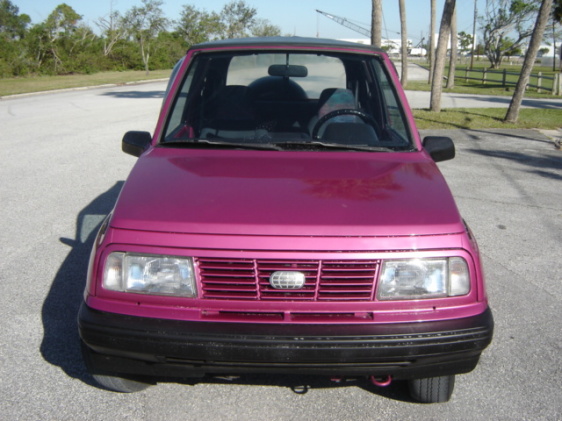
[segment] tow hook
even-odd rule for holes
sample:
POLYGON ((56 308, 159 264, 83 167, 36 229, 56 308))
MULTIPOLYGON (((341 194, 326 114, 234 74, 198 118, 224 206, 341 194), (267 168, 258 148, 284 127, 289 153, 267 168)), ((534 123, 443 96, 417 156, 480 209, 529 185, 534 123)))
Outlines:
POLYGON ((380 377, 370 376, 370 378, 369 378, 373 385, 380 387, 385 387, 390 385, 392 381, 392 376, 389 375, 385 377, 380 377))

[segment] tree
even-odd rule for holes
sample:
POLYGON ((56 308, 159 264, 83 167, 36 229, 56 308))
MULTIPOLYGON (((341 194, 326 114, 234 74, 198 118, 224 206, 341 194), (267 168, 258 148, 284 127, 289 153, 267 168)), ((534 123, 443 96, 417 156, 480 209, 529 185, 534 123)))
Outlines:
POLYGON ((27 73, 25 41, 23 39, 27 32, 27 27, 30 22, 29 16, 25 14, 20 15, 18 7, 14 5, 8 0, 2 0, 0 3, 0 77, 16 75, 21 75, 27 73))
POLYGON ((52 38, 56 38, 62 35, 69 35, 76 30, 78 23, 82 18, 73 8, 65 3, 62 3, 56 7, 52 13, 47 17, 46 24, 47 28, 51 34, 52 38))
POLYGON ((556 25, 562 23, 562 0, 554 0, 552 8, 552 37, 554 53, 553 62, 553 71, 556 71, 556 57, 558 53, 560 60, 560 72, 562 72, 562 49, 559 50, 556 42, 557 38, 561 38, 560 31, 557 34, 556 25))
POLYGON ((533 33, 533 27, 534 17, 537 10, 537 6, 534 0, 525 1, 521 0, 487 0, 486 7, 486 15, 480 18, 481 24, 483 28, 483 36, 485 53, 489 60, 493 69, 498 68, 501 64, 503 57, 507 55, 511 55, 519 49, 533 33), (511 34, 515 36, 513 39, 508 36, 511 34))
POLYGON ((555 0, 553 4, 553 9, 552 11, 554 20, 561 24, 562 20, 562 0, 555 0))
POLYGON ((9 0, 0 0, 0 34, 7 37, 9 39, 22 39, 31 20, 27 14, 19 14, 19 8, 11 3, 9 0))
POLYGON ((435 37, 436 15, 436 0, 431 0, 430 7, 430 11, 431 15, 430 20, 430 29, 429 44, 430 42, 428 53, 429 51, 429 61, 430 59, 429 66, 430 70, 429 72, 428 83, 432 84, 434 72, 435 56, 435 37))
POLYGON ((252 36, 260 37, 281 36, 281 30, 279 27, 272 24, 266 19, 256 19, 254 23, 251 28, 251 32, 252 36))
POLYGON ((127 12, 124 18, 124 22, 129 34, 139 45, 142 59, 145 69, 146 74, 149 75, 149 62, 154 45, 159 33, 165 29, 167 25, 167 19, 165 18, 161 7, 164 2, 161 0, 142 0, 142 6, 138 7, 134 6, 127 12))
POLYGON ((115 45, 119 41, 124 38, 126 34, 126 30, 122 23, 123 23, 123 19, 118 11, 113 10, 113 1, 111 1, 111 9, 109 15, 102 17, 97 20, 96 25, 101 29, 103 38, 103 52, 104 56, 109 56, 115 45))
POLYGON ((456 8, 455 8, 452 15, 450 33, 450 42, 451 46, 450 55, 450 62, 447 81, 447 89, 452 89, 455 85, 455 76, 457 56, 458 56, 457 51, 458 40, 457 31, 457 17, 456 8))
POLYGON ((458 42, 460 47, 460 51, 462 56, 466 56, 471 50, 472 49, 473 37, 472 35, 467 33, 463 31, 462 31, 458 33, 458 42))
POLYGON ((189 47, 194 44, 219 38, 238 38, 252 36, 277 36, 281 34, 280 28, 271 24, 268 20, 256 18, 257 12, 255 8, 250 7, 243 1, 232 1, 224 6, 220 14, 199 10, 191 5, 186 5, 183 9, 176 27, 176 31, 180 34, 189 47))
POLYGON ((550 14, 552 5, 552 0, 543 0, 536 21, 529 45, 518 81, 509 107, 504 120, 507 122, 517 122, 520 107, 524 93, 526 87, 537 55, 550 14))
POLYGON ((442 82, 448 41, 451 30, 451 23, 454 12, 456 0, 445 0, 445 4, 441 21, 437 48, 436 53, 433 79, 432 80, 432 84, 430 102, 430 110, 436 112, 440 112, 441 106, 442 82))
POLYGON ((216 13, 199 10, 192 5, 184 5, 179 19, 176 24, 176 30, 188 47, 203 42, 212 40, 220 36, 222 29, 220 16, 216 13))
POLYGON ((233 1, 225 5, 220 13, 220 17, 222 25, 222 32, 223 38, 229 39, 230 38, 239 38, 248 36, 248 32, 255 23, 255 17, 257 13, 257 10, 247 5, 244 1, 240 0, 241 1, 233 1))
POLYGON ((401 24, 401 83, 404 88, 407 86, 408 78, 408 51, 407 28, 406 13, 405 4, 405 0, 399 0, 400 26, 401 24))
POLYGON ((372 0, 371 28, 371 45, 381 48, 382 46, 382 0, 372 0))
POLYGON ((175 32, 161 31, 155 41, 155 46, 151 61, 151 67, 158 69, 170 69, 177 63, 179 59, 185 55, 186 51, 186 46, 179 33, 175 32))
POLYGON ((71 49, 71 39, 78 29, 78 24, 82 17, 69 5, 62 3, 55 8, 47 18, 43 25, 39 26, 38 30, 43 32, 40 44, 44 49, 42 53, 44 59, 49 62, 55 74, 64 71, 64 62, 65 50, 71 49))

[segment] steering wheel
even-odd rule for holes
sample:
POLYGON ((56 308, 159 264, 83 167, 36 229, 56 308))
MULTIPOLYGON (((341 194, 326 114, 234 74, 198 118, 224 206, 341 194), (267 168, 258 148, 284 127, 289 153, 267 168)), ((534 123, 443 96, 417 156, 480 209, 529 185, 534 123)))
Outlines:
POLYGON ((377 122, 375 121, 373 117, 369 115, 362 111, 354 109, 341 109, 330 112, 323 116, 317 121, 312 130, 312 137, 315 141, 319 139, 318 133, 321 127, 329 120, 337 117, 343 115, 351 115, 356 116, 360 118, 366 123, 370 125, 374 128, 375 132, 380 133, 380 129, 377 122))

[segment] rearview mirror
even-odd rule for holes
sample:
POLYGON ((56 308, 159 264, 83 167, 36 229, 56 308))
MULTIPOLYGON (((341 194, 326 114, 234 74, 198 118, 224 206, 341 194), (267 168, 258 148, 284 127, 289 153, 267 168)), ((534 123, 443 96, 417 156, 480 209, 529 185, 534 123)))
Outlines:
POLYGON ((308 75, 308 71, 307 67, 299 65, 270 65, 267 73, 271 76, 279 76, 287 78, 288 77, 305 77, 308 75))

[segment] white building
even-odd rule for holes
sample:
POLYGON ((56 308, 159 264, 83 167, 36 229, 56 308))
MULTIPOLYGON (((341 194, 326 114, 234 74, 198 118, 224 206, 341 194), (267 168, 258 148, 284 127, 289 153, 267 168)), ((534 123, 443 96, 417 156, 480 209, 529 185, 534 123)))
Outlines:
MULTIPOLYGON (((401 51, 401 39, 383 39, 382 44, 383 48, 387 51, 389 55, 399 55, 401 51)), ((408 43, 409 55, 416 56, 425 56, 427 51, 423 48, 412 48, 412 41, 408 38, 408 43)), ((371 43, 370 39, 366 38, 354 39, 342 39, 342 41, 353 42, 366 45, 370 45, 371 43)))

